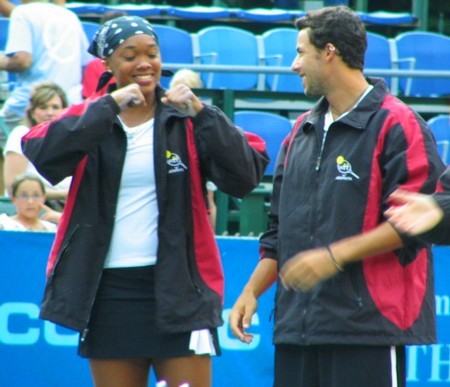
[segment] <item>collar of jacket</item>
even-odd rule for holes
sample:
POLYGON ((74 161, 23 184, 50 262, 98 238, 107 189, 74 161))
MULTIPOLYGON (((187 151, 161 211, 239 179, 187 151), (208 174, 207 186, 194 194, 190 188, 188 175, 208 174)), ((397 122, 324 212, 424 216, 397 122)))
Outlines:
MULTIPOLYGON (((382 78, 367 78, 368 83, 374 86, 374 87, 358 106, 338 122, 344 125, 352 127, 359 130, 365 130, 368 126, 369 119, 379 110, 384 99, 389 92, 389 91, 385 82, 382 78)), ((329 104, 325 97, 321 97, 311 110, 301 129, 306 133, 314 129, 323 127, 325 114, 328 110, 329 104)))

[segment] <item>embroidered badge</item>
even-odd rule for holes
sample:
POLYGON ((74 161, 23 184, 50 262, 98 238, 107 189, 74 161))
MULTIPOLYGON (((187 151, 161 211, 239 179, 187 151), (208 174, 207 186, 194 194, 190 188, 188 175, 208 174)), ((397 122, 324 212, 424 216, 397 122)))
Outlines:
POLYGON ((346 160, 344 156, 340 155, 339 155, 336 160, 337 166, 337 170, 341 174, 334 179, 339 180, 353 180, 353 177, 357 179, 361 179, 360 178, 357 174, 353 172, 351 163, 347 160, 346 160))
POLYGON ((178 173, 183 172, 188 169, 187 167, 182 161, 179 155, 168 150, 166 152, 167 163, 169 167, 168 173, 178 173))

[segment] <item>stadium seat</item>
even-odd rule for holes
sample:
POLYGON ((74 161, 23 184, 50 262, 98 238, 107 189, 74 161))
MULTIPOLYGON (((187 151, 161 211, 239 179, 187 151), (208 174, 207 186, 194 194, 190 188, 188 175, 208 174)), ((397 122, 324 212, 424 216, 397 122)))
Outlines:
MULTIPOLYGON (((408 67, 403 61, 408 59, 414 61, 414 70, 450 70, 450 62, 444 58, 450 58, 450 37, 437 33, 418 31, 411 31, 397 35, 394 40, 400 70, 408 67)), ((407 88, 407 78, 400 78, 400 90, 407 96, 427 97, 446 96, 450 95, 450 79, 428 78, 412 78, 411 82, 410 89, 407 88)))
MULTIPOLYGON (((290 67, 296 56, 295 48, 298 34, 298 30, 293 28, 274 28, 261 35, 262 41, 262 54, 261 59, 263 64, 267 66, 285 66, 290 67)), ((276 74, 266 74, 266 87, 272 91, 303 93, 303 89, 302 82, 298 75, 293 73, 292 75, 276 74)))
MULTIPOLYGON (((199 31, 196 38, 198 43, 198 52, 197 56, 201 64, 222 65, 231 65, 258 66, 258 52, 256 36, 252 33, 245 30, 233 27, 223 26, 214 26, 205 28, 199 31)), ((217 73, 201 73, 202 79, 207 88, 221 89, 246 90, 252 89, 257 86, 258 74, 254 73, 217 73)))
POLYGON ((7 196, 0 196, 0 214, 5 214, 9 216, 15 215, 17 211, 16 212, 16 208, 9 197, 7 196))
POLYGON ((86 21, 81 21, 82 26, 87 38, 89 42, 92 42, 93 39, 96 32, 97 32, 101 25, 98 23, 86 21))
POLYGON ((265 175, 269 176, 273 175, 277 156, 282 142, 292 129, 292 125, 289 119, 286 118, 277 114, 260 111, 237 111, 234 115, 234 121, 235 125, 240 127, 246 131, 256 134, 265 140, 268 154, 270 158, 270 162, 266 170, 265 175))
MULTIPOLYGON (((16 84, 16 73, 4 71, 0 71, 0 101, 2 102, 6 100, 14 88, 16 84)), ((0 53, 4 52, 8 36, 9 28, 9 18, 1 17, 0 15, 0 53)))
POLYGON ((268 222, 268 217, 269 197, 272 190, 272 186, 271 182, 275 164, 279 149, 283 140, 289 133, 291 129, 291 122, 286 118, 279 115, 267 112, 253 111, 240 111, 235 113, 234 118, 235 125, 240 127, 246 131, 251 132, 258 135, 265 140, 268 154, 271 160, 266 170, 264 181, 254 190, 244 198, 240 200, 229 197, 220 191, 216 191, 217 218, 216 223, 216 232, 220 234, 228 232, 234 228, 238 231, 241 236, 254 235, 258 235, 267 230, 268 222))
POLYGON ((9 18, 7 18, 0 16, 0 51, 4 51, 6 47, 7 37, 8 37, 9 23, 9 18))
MULTIPOLYGON (((153 24, 153 27, 158 37, 160 43, 161 57, 164 68, 164 63, 193 64, 194 60, 193 52, 193 48, 191 36, 187 31, 179 28, 170 26, 153 24)), ((166 77, 161 77, 161 85, 165 88, 169 87, 170 78, 166 77)))
MULTIPOLYGON (((364 69, 375 69, 392 70, 392 64, 390 43, 388 38, 382 35, 371 32, 367 32, 367 48, 365 56, 365 60, 364 69)), ((390 76, 385 78, 387 84, 390 89, 391 86, 391 80, 390 76)))
POLYGON ((450 160, 449 158, 450 136, 450 115, 439 115, 434 117, 427 121, 435 137, 438 148, 439 153, 441 157, 445 164, 449 164, 450 160))

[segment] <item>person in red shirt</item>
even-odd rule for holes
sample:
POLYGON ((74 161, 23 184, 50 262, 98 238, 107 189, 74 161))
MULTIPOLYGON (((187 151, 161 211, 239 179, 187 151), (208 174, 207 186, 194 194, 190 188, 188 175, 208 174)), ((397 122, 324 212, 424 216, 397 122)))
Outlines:
MULTIPOLYGON (((111 83, 115 83, 115 79, 111 78, 107 83, 98 90, 99 81, 102 74, 103 74, 107 71, 103 61, 101 58, 93 58, 87 65, 84 72, 82 82, 82 97, 85 99, 95 93, 101 91, 103 95, 111 83)), ((115 18, 128 15, 123 11, 109 11, 104 14, 100 20, 100 22, 102 25, 106 22, 115 18)))

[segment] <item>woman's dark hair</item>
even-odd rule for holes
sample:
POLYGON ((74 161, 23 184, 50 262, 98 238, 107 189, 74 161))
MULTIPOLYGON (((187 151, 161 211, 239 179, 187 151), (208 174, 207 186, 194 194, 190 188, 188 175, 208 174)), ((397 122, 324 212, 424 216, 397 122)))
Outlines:
POLYGON ((42 180, 42 179, 35 175, 27 174, 17 175, 13 182, 11 188, 11 197, 15 197, 19 188, 20 184, 21 184, 26 181, 33 181, 37 182, 40 186, 44 195, 45 195, 46 191, 45 186, 42 180))
POLYGON ((363 70, 364 64, 365 53, 367 46, 367 39, 365 27, 360 18, 350 8, 343 6, 326 7, 316 11, 308 12, 304 17, 300 18, 295 21, 295 26, 300 30, 307 28, 309 32, 310 43, 318 49, 324 49, 327 43, 332 43, 336 48, 337 52, 345 63, 351 68, 363 70))
POLYGON ((56 96, 60 97, 63 109, 64 107, 65 109, 68 105, 67 97, 63 89, 58 85, 50 81, 45 81, 35 84, 31 92, 29 105, 26 111, 26 118, 30 127, 37 125, 37 123, 32 116, 32 112, 39 106, 45 105, 48 101, 56 96))

